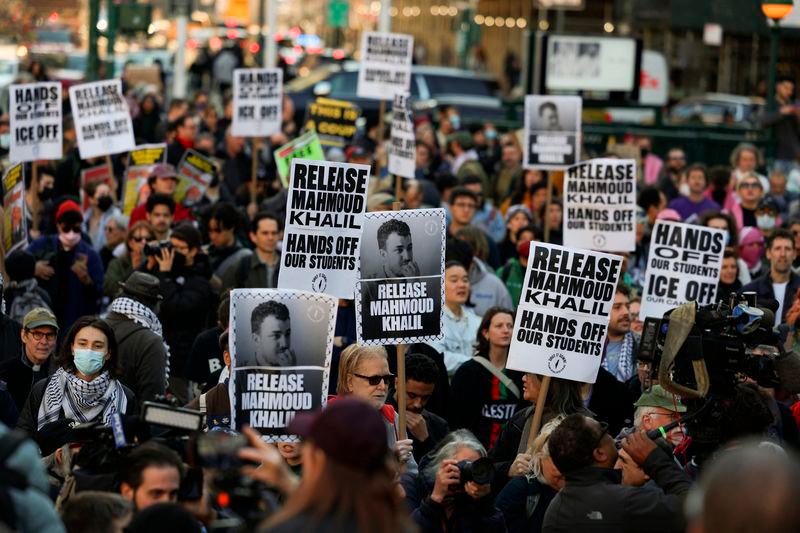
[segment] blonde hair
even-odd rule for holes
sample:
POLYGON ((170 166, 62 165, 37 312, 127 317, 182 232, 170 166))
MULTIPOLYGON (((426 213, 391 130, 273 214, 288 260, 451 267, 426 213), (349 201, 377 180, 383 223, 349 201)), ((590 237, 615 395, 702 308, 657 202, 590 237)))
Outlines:
POLYGON ((348 383, 348 376, 354 374, 356 370, 365 358, 376 357, 380 357, 388 361, 388 354, 383 346, 364 346, 357 344, 352 344, 341 352, 340 357, 338 373, 337 394, 342 395, 350 394, 348 383))
POLYGON ((542 427, 532 446, 532 456, 530 476, 537 478, 541 483, 546 484, 541 464, 543 459, 550 457, 549 449, 547 445, 551 434, 555 429, 564 419, 565 415, 559 415, 548 422, 542 427))

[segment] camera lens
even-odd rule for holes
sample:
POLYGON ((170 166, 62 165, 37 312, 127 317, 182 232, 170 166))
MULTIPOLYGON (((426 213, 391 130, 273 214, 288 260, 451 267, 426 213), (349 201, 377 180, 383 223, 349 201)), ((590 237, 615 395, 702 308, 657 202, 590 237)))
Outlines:
POLYGON ((494 477, 495 469, 491 460, 485 456, 471 463, 472 476, 472 480, 479 484, 490 484, 494 477))

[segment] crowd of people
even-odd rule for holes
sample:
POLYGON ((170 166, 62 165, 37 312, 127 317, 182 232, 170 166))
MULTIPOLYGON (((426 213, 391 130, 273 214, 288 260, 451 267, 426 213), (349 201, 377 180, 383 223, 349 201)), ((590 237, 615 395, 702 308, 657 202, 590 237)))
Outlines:
MULTIPOLYGON (((789 500, 800 488, 800 467, 793 455, 800 445, 800 356, 795 354, 795 324, 800 315, 800 191, 796 144, 782 137, 779 165, 764 166, 760 149, 745 143, 732 150, 730 165, 708 167, 678 146, 656 155, 648 138, 627 139, 641 153, 635 252, 622 254, 624 272, 614 295, 601 367, 594 384, 552 378, 541 412, 541 427, 533 421, 543 377, 506 367, 531 242, 561 244, 563 173, 523 169, 521 134, 486 123, 465 126, 457 108, 448 106, 415 118, 417 178, 403 181, 399 196, 385 165, 388 132, 371 123, 346 150, 329 149, 328 159, 372 166, 367 209, 444 207, 448 216, 442 341, 409 345, 405 357, 406 428, 399 427, 395 348, 357 345, 354 302, 339 301, 327 409, 294 418, 288 431, 299 440, 267 445, 248 427, 218 465, 199 462, 181 440, 140 433, 124 446, 96 436, 125 416, 135 416, 144 402, 160 401, 203 411, 208 436, 230 423, 229 291, 234 288, 277 288, 287 200, 271 153, 302 132, 290 99, 284 98, 283 127, 254 153, 246 139, 231 134, 231 94, 199 91, 187 100, 127 86, 137 143, 167 142, 166 160, 149 171, 147 200, 126 214, 122 201, 126 154, 112 156, 114 182, 81 186, 80 172, 99 163, 80 159, 66 101, 64 159, 39 162, 37 181, 27 180, 28 245, 2 258, 0 331, 0 523, 21 531, 195 531, 247 527, 276 531, 551 531, 799 531, 800 513, 789 500), (692 424, 672 424, 688 412, 687 402, 654 382, 650 365, 637 359, 643 324, 639 316, 651 231, 657 220, 677 221, 725 230, 725 255, 716 291, 718 302, 745 291, 779 303, 774 323, 786 336, 775 363, 780 381, 769 388, 743 375, 726 393, 715 449, 697 451, 692 424), (191 209, 176 201, 177 165, 189 148, 216 160, 220 173, 191 209)), ((797 135, 797 116, 783 109, 769 124, 780 124, 781 135, 797 135)), ((781 94, 794 87, 782 79, 781 94)))

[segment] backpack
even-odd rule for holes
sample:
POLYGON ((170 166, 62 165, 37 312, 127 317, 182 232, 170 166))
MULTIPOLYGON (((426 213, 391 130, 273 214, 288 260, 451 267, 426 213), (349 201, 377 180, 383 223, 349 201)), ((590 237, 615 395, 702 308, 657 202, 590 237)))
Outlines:
POLYGON ((46 308, 52 312, 49 302, 45 300, 35 279, 31 279, 11 286, 5 290, 7 300, 10 304, 6 314, 10 318, 20 323, 22 323, 25 316, 28 312, 38 307, 46 308))

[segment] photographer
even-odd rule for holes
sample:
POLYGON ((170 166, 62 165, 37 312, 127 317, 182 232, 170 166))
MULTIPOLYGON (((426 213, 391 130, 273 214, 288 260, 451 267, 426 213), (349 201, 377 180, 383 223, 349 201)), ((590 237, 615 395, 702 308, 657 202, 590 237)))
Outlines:
POLYGON ((412 510, 412 518, 421 529, 427 532, 446 531, 450 532, 469 531, 481 531, 504 532, 506 528, 502 513, 495 507, 491 493, 491 482, 494 472, 484 447, 469 430, 458 430, 449 434, 440 444, 436 451, 423 458, 418 475, 404 474, 401 481, 406 494, 406 502, 412 510))
POLYGON ((615 532, 624 531, 684 531, 685 526, 682 511, 683 502, 691 485, 689 478, 671 458, 643 433, 634 433, 623 441, 622 446, 625 451, 663 491, 648 487, 635 488, 621 485, 619 475, 612 469, 619 456, 613 438, 608 434, 607 426, 580 414, 574 414, 567 417, 552 433, 548 445, 551 457, 558 470, 565 476, 566 484, 554 499, 546 512, 542 532, 603 531, 615 532))

